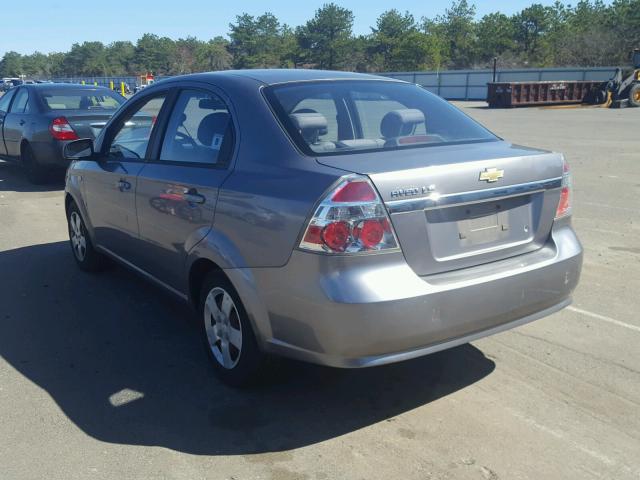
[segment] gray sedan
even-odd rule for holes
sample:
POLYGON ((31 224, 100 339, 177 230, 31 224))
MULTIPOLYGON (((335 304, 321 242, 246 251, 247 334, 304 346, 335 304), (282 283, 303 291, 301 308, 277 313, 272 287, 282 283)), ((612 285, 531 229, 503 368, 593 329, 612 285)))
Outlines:
POLYGON ((73 256, 81 270, 98 271, 110 260, 118 261, 194 306, 198 313, 203 342, 216 372, 230 384, 243 384, 258 376, 267 355, 279 355, 336 367, 369 367, 421 356, 527 323, 567 307, 581 271, 582 248, 571 226, 571 178, 563 154, 515 145, 499 138, 443 100, 413 84, 367 75, 319 71, 255 70, 190 75, 159 82, 130 99, 94 141, 88 139, 69 143, 64 151, 72 162, 67 173, 65 203, 73 256))
POLYGON ((53 170, 64 170, 69 163, 63 159, 62 147, 70 141, 82 138, 94 138, 110 117, 126 99, 106 88, 68 84, 49 84, 43 83, 24 85, 10 89, 0 99, 0 158, 22 164, 30 181, 34 183, 44 183, 48 178, 48 174, 53 170))

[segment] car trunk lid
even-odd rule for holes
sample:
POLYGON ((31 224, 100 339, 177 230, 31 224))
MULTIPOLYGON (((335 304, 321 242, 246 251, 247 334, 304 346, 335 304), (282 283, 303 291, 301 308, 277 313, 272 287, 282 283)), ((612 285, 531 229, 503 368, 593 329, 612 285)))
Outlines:
POLYGON ((55 117, 65 117, 80 139, 81 138, 89 138, 94 139, 109 120, 115 111, 109 111, 109 113, 105 113, 93 110, 61 110, 59 111, 53 111, 52 114, 55 117))
POLYGON ((502 141, 431 147, 324 157, 317 159, 322 164, 369 176, 387 207, 406 260, 418 275, 426 275, 463 268, 494 261, 539 249, 544 245, 551 229, 559 199, 563 164, 563 158, 560 154, 513 145, 502 141))

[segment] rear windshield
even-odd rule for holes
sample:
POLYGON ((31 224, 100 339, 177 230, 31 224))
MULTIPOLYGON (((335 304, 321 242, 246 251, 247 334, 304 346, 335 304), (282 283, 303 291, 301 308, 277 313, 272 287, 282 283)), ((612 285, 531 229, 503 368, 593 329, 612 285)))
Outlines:
POLYGON ((331 155, 364 151, 424 147, 434 145, 491 141, 498 140, 493 134, 447 102, 416 85, 389 81, 321 81, 272 86, 265 89, 266 96, 283 125, 299 148, 308 155, 331 155))
POLYGON ((106 90, 101 91, 79 90, 41 90, 40 95, 46 107, 50 110, 95 110, 99 111, 108 110, 116 110, 126 100, 116 94, 106 90))

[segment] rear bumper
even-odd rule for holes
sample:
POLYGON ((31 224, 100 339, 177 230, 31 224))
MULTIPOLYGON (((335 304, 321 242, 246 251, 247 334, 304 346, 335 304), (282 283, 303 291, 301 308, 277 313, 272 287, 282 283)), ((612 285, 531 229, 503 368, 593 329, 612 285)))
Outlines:
POLYGON ((239 290, 265 350, 310 362, 339 367, 365 367, 405 360, 448 348, 526 323, 550 314, 568 305, 579 278, 582 261, 582 248, 570 225, 554 228, 549 242, 539 251, 484 265, 426 277, 417 276, 399 253, 343 257, 333 257, 295 251, 287 265, 281 268, 251 269, 229 271, 232 280, 239 290))

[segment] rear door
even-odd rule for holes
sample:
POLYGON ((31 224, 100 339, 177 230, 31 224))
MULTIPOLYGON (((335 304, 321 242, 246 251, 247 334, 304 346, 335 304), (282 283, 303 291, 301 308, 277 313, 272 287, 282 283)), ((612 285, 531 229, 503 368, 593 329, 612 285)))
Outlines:
POLYGON ((229 173, 235 142, 234 127, 228 102, 223 99, 221 92, 195 86, 182 89, 177 96, 172 112, 167 122, 166 132, 154 158, 146 163, 138 178, 136 201, 140 231, 140 238, 144 245, 140 252, 142 259, 141 267, 163 282, 179 290, 183 290, 184 268, 187 252, 207 234, 212 225, 219 188, 229 173))
POLYGON ((169 91, 162 91, 142 96, 114 119, 105 135, 101 149, 95 161, 82 162, 84 196, 97 243, 101 247, 129 262, 136 263, 139 238, 135 199, 137 177, 150 153, 161 113, 168 100, 169 91))
POLYGON ((28 89, 25 87, 21 87, 17 91, 13 100, 8 114, 5 116, 3 129, 6 152, 7 156, 18 157, 20 154, 20 144, 23 137, 23 132, 28 123, 29 97, 28 89))
POLYGON ((4 140, 4 125, 5 119, 8 113, 11 102, 16 90, 8 90, 0 99, 0 155, 6 155, 6 151, 7 152, 4 140))

